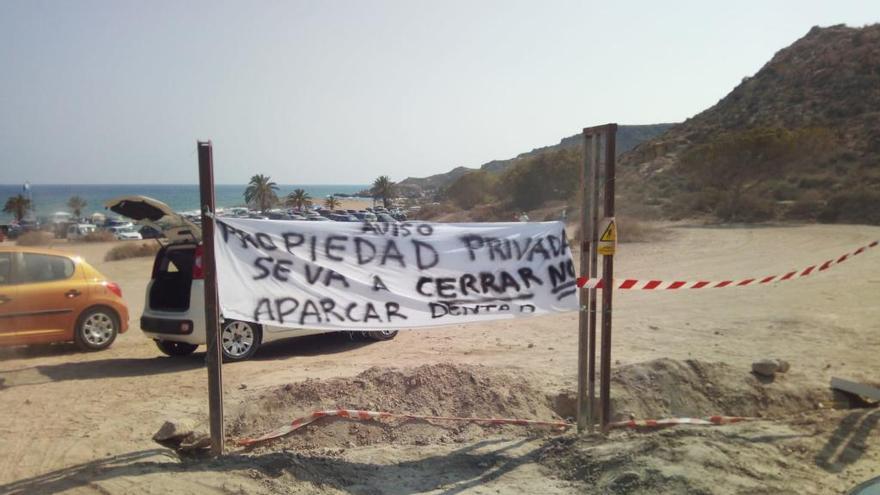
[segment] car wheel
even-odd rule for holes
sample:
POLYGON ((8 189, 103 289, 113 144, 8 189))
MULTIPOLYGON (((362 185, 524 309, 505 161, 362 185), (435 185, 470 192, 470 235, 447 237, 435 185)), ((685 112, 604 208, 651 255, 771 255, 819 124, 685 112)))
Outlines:
POLYGON ((105 349, 111 345, 117 336, 119 328, 119 319, 115 312, 109 308, 100 307, 87 310, 80 316, 75 327, 74 340, 77 346, 84 351, 95 351, 105 349))
POLYGON ((224 362, 244 361, 250 358, 255 354, 261 343, 261 330, 259 326, 255 324, 247 322, 235 320, 228 320, 223 323, 221 330, 221 345, 224 362))
POLYGON ((383 331, 367 331, 363 332, 364 337, 370 340, 377 341, 385 341, 394 339, 399 332, 395 330, 385 330, 383 331))
POLYGON ((198 345, 181 342, 170 341, 166 340, 155 340, 155 342, 160 351, 169 356, 187 356, 193 353, 198 347, 198 345))

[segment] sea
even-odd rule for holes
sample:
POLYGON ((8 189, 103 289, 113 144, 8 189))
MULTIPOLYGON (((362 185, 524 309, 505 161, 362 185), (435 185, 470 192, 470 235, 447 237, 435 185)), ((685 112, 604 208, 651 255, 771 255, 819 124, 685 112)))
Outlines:
MULTIPOLYGON (((141 195, 157 199, 169 205, 174 211, 199 211, 199 186, 195 184, 165 185, 121 184, 116 185, 30 184, 29 191, 36 217, 49 217, 56 212, 69 210, 67 203, 70 197, 76 195, 85 199, 86 205, 82 215, 87 216, 95 212, 107 213, 104 208, 104 202, 113 198, 126 195, 141 195)), ((330 195, 343 194, 351 196, 370 187, 365 184, 323 184, 301 185, 279 185, 278 196, 282 198, 297 188, 302 188, 318 202, 330 195)), ((225 185, 215 185, 215 200, 218 207, 244 206, 245 202, 243 194, 247 185, 225 185)), ((5 205, 7 198, 19 194, 28 195, 23 184, 16 185, 0 185, 0 205, 5 205)), ((0 212, 0 223, 7 223, 14 218, 11 214, 0 212)))

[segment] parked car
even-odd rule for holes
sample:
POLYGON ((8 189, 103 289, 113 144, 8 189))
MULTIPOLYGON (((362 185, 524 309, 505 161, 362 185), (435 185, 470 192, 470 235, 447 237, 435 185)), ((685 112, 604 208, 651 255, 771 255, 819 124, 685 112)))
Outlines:
MULTIPOLYGON (((124 196, 107 202, 105 206, 116 213, 163 230, 168 243, 160 249, 155 258, 140 324, 145 336, 155 341, 159 350, 170 356, 189 355, 206 342, 204 315, 204 285, 202 263, 201 229, 176 213, 160 201, 142 196, 124 196)), ((323 333, 327 331, 308 329, 293 329, 230 319, 221 319, 221 348, 225 361, 241 361, 251 358, 263 343, 281 339, 323 333)), ((397 330, 362 332, 366 337, 375 340, 390 340, 396 336, 397 330)))
POLYGON ((396 223, 397 221, 396 219, 389 214, 385 213, 379 213, 375 216, 377 216, 377 220, 378 222, 389 223, 396 223))
POLYGON ((374 222, 377 221, 377 216, 370 212, 358 212, 354 214, 356 218, 360 221, 374 222))
POLYGON ((163 233, 155 228, 150 226, 142 226, 139 231, 140 234, 143 239, 158 239, 164 237, 163 233))
POLYGON ((75 241, 79 240, 91 233, 94 233, 97 229, 96 225, 90 224, 71 224, 67 226, 66 237, 68 240, 75 241))
POLYGON ((140 240, 143 238, 139 232, 135 231, 133 227, 108 227, 106 230, 111 233, 115 236, 117 240, 140 240))
POLYGON ((227 210, 227 215, 230 216, 243 218, 248 216, 248 209, 244 207, 232 207, 227 210))
POLYGON ((274 211, 270 211, 267 215, 269 219, 276 220, 288 220, 290 215, 285 212, 274 211))
POLYGON ((339 214, 333 213, 335 214, 330 214, 328 218, 331 220, 341 222, 355 222, 359 221, 356 216, 348 214, 339 214))
POLYGON ((55 250, 17 247, 0 247, 0 345, 20 345, 71 341, 84 351, 99 350, 109 347, 118 335, 127 331, 129 315, 119 286, 110 281, 80 257, 55 250))
POLYGON ((107 218, 103 226, 105 229, 116 228, 134 228, 134 224, 130 221, 117 218, 107 218))

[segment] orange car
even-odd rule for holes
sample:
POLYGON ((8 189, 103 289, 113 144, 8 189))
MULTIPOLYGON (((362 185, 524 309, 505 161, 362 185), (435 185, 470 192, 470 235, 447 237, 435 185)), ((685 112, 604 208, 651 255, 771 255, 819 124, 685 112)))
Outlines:
POLYGON ((129 315, 118 285, 108 280, 80 257, 55 250, 19 247, 0 247, 0 346, 74 341, 82 350, 101 350, 110 346, 118 334, 127 331, 129 315))

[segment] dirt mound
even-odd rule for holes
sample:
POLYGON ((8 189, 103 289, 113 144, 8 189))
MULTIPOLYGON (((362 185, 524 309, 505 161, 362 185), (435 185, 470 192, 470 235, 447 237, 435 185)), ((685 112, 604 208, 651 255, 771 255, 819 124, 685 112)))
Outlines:
POLYGON ((614 420, 628 419, 632 416, 639 419, 675 416, 704 416, 716 414, 725 415, 763 417, 774 417, 814 410, 819 403, 830 404, 831 392, 827 389, 808 389, 787 375, 779 375, 772 381, 758 378, 747 369, 732 366, 726 363, 714 363, 692 360, 657 359, 651 361, 622 366, 614 370, 612 378, 612 413, 614 420))
MULTIPOLYGON (((609 438, 568 435, 547 440, 539 461, 555 475, 567 480, 584 483, 593 493, 635 494, 676 493, 701 494, 768 494, 841 493, 862 478, 849 479, 839 476, 839 471, 855 462, 867 467, 876 462, 860 439, 832 427, 843 417, 871 422, 876 413, 869 411, 815 411, 793 422, 769 421, 748 422, 721 427, 684 427, 648 432, 615 432, 609 438)), ((872 472, 870 466, 865 476, 872 472)))
MULTIPOLYGON (((562 418, 573 419, 576 414, 576 403, 573 391, 550 396, 522 377, 479 366, 437 364, 402 370, 373 367, 352 378, 339 378, 291 383, 263 393, 243 403, 230 428, 233 437, 243 437, 261 434, 316 410, 345 408, 439 416, 500 417, 549 420, 562 418)), ((726 364, 687 360, 659 359, 615 368, 612 380, 612 420, 723 415, 762 417, 780 417, 815 410, 819 403, 831 404, 831 396, 827 390, 805 388, 786 375, 781 375, 771 382, 759 379, 748 370, 726 364)), ((282 441, 300 448, 319 447, 346 447, 379 443, 428 444, 469 441, 501 432, 528 434, 536 430, 462 423, 429 423, 422 421, 376 421, 356 422, 327 418, 282 441)))
MULTIPOLYGON (((345 408, 440 416, 508 417, 513 418, 551 420, 560 418, 552 409, 549 397, 522 378, 502 374, 480 366, 437 364, 402 370, 373 367, 352 378, 338 378, 326 380, 309 380, 276 388, 242 404, 230 430, 234 437, 249 436, 265 432, 315 410, 345 408)), ((430 423, 414 421, 381 421, 353 422, 328 418, 315 425, 304 427, 302 431, 283 440, 285 445, 293 444, 300 448, 317 447, 339 447, 380 443, 422 444, 470 441, 492 432, 513 431, 516 427, 485 426, 462 423, 430 423)))

